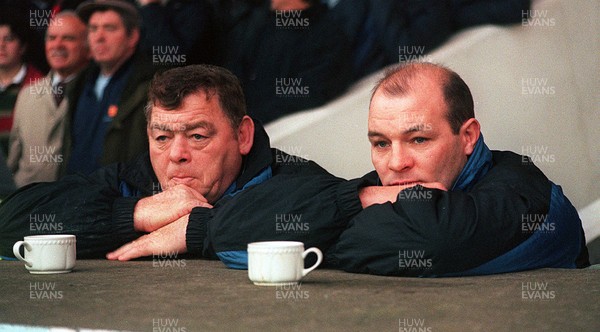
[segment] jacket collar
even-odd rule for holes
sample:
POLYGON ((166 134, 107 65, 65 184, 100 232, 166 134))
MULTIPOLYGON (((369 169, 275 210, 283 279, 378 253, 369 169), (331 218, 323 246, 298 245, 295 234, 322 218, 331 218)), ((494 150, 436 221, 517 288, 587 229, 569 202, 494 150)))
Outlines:
POLYGON ((237 190, 241 189, 250 181, 265 169, 271 165, 273 161, 270 145, 270 140, 263 126, 258 121, 254 121, 255 123, 254 142, 249 154, 243 158, 243 162, 242 169, 236 180, 236 188, 237 190))
POLYGON ((469 156, 468 161, 455 181, 451 191, 469 191, 479 180, 485 176, 492 166, 492 154, 484 141, 483 134, 481 134, 474 148, 473 153, 469 156))

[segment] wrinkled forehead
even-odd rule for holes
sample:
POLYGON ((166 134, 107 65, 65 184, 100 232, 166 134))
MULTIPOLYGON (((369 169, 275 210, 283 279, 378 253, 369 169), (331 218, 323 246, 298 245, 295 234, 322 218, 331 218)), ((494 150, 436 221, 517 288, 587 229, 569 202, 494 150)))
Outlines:
POLYGON ((202 91, 198 91, 187 95, 176 106, 166 107, 156 100, 151 108, 149 126, 152 126, 157 123, 183 123, 190 124, 204 122, 218 122, 226 120, 225 114, 222 110, 219 102, 219 98, 212 94, 207 94, 202 91))

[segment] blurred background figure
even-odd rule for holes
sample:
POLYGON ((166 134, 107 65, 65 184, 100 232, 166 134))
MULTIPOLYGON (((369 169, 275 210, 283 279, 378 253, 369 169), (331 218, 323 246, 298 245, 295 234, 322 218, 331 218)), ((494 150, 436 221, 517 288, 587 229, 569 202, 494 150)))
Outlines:
POLYGON ((31 64, 27 62, 28 47, 32 34, 28 26, 28 21, 22 12, 10 10, 4 6, 0 10, 0 146, 5 153, 8 148, 8 140, 13 121, 13 110, 19 91, 24 87, 43 77, 43 73, 31 64))
POLYGON ((246 96, 248 112, 254 119, 267 123, 288 114, 322 105, 342 93, 350 82, 350 48, 343 33, 329 15, 327 7, 314 0, 273 0, 257 7, 248 2, 246 9, 228 17, 226 39, 226 52, 224 65, 240 78, 246 96))
POLYGON ((207 63, 214 63, 218 61, 222 46, 217 34, 220 28, 215 19, 215 13, 212 6, 205 0, 137 0, 142 20, 142 31, 141 50, 151 57, 154 64, 171 66, 207 63))
POLYGON ((131 2, 116 0, 85 1, 77 8, 77 12, 83 21, 87 23, 88 33, 87 38, 93 62, 76 83, 72 94, 69 94, 69 111, 72 115, 71 134, 66 144, 67 174, 79 173, 88 174, 104 165, 120 161, 125 162, 148 150, 144 109, 147 99, 148 86, 157 66, 153 66, 139 50, 141 19, 137 8, 131 2))
POLYGON ((9 169, 13 172, 15 181, 18 187, 34 182, 51 181, 57 180, 65 170, 65 164, 63 147, 65 138, 70 132, 67 114, 68 106, 67 90, 71 90, 76 77, 89 62, 89 50, 87 46, 87 33, 86 26, 74 11, 62 11, 56 15, 47 29, 45 43, 45 54, 51 70, 46 77, 20 92, 15 107, 14 123, 11 131, 8 162, 9 169))
POLYGON ((522 18, 522 12, 530 8, 530 0, 451 0, 447 1, 425 0, 416 1, 404 0, 337 0, 331 2, 333 16, 351 42, 353 66, 353 79, 357 80, 388 65, 404 61, 419 60, 427 60, 425 56, 439 46, 451 36, 462 29, 483 24, 500 24, 519 23, 522 18))

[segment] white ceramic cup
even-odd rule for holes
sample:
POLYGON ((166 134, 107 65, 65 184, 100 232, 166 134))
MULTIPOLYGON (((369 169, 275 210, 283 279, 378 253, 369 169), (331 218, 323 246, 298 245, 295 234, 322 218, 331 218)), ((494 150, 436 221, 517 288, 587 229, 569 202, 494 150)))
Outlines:
POLYGON ((24 237, 24 241, 19 241, 14 244, 13 249, 13 253, 17 258, 25 263, 25 267, 33 274, 47 274, 66 273, 71 272, 75 264, 76 258, 76 240, 75 235, 59 234, 51 235, 37 235, 24 237), (24 246, 24 258, 20 253, 20 246, 24 246))
POLYGON ((322 261, 323 257, 322 253, 318 248, 314 247, 304 250, 304 245, 302 242, 290 241, 267 241, 263 242, 256 242, 248 244, 248 274, 249 278, 255 285, 268 286, 291 285, 296 284, 305 276, 319 265, 322 261), (304 259, 311 252, 317 254, 317 262, 309 268, 304 269, 304 259))

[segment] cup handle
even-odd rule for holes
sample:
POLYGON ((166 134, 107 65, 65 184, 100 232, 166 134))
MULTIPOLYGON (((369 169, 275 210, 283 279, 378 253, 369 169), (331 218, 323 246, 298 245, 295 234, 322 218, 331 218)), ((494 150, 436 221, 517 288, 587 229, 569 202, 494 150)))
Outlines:
POLYGON ((319 249, 315 247, 312 247, 304 251, 302 255, 303 259, 311 252, 315 253, 317 256, 317 262, 312 266, 306 269, 303 269, 302 273, 302 277, 306 276, 309 273, 318 267, 321 263, 323 259, 323 257, 322 253, 319 249))
POLYGON ((19 241, 14 244, 13 249, 13 253, 15 257, 24 262, 28 267, 32 267, 32 263, 28 261, 23 257, 22 257, 20 253, 20 248, 22 244, 25 248, 25 250, 27 250, 31 251, 31 246, 27 243, 23 241, 19 241))

